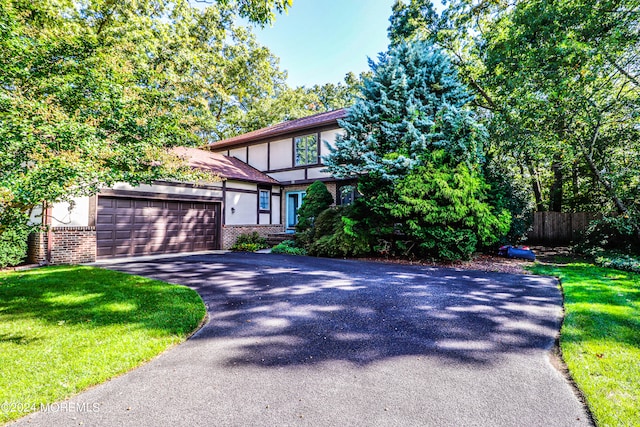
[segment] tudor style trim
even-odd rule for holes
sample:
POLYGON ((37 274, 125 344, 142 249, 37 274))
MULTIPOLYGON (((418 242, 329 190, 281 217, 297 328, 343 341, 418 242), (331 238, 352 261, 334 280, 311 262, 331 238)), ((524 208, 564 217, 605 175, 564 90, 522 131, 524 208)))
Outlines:
POLYGON ((97 196, 114 197, 145 199, 151 199, 167 201, 184 201, 201 202, 214 203, 223 201, 223 197, 210 196, 188 195, 169 193, 161 193, 141 191, 102 189, 97 196))

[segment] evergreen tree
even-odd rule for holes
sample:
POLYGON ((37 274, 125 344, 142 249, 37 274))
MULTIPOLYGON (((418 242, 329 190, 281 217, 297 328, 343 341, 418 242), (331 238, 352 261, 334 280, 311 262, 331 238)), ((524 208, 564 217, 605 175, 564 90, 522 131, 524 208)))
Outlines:
POLYGON ((482 145, 487 135, 468 106, 472 98, 460 81, 447 56, 427 40, 393 45, 388 53, 379 55, 379 63, 370 63, 374 75, 364 81, 362 98, 349 110, 346 118, 339 123, 345 130, 344 136, 337 138, 335 147, 325 161, 329 171, 340 178, 358 178, 358 189, 362 197, 357 200, 355 210, 358 230, 369 235, 371 243, 393 251, 402 250, 407 254, 448 258, 469 257, 470 251, 445 250, 440 246, 425 243, 426 228, 443 230, 431 235, 450 248, 459 240, 443 234, 460 232, 459 226, 464 223, 467 231, 475 236, 471 241, 471 253, 478 242, 490 243, 508 227, 508 219, 502 214, 499 219, 484 201, 486 185, 477 170, 482 160, 482 145), (421 197, 441 213, 425 217, 423 210, 416 208, 416 201, 421 197), (469 221, 458 216, 454 219, 444 211, 481 213, 469 221), (442 188, 430 190, 425 177, 440 178, 442 188))
POLYGON ((479 159, 485 134, 484 128, 477 124, 473 115, 467 107, 472 97, 460 81, 447 56, 429 42, 419 41, 410 44, 404 43, 391 48, 390 53, 380 54, 378 63, 370 62, 373 76, 364 80, 362 96, 348 112, 347 118, 339 122, 346 132, 344 136, 337 139, 335 148, 325 160, 328 169, 335 175, 341 177, 357 177, 365 173, 378 175, 384 180, 390 182, 404 175, 420 164, 420 155, 434 149, 444 149, 454 161, 474 162, 479 159))
POLYGON ((330 205, 334 203, 333 197, 323 182, 319 181, 316 181, 308 187, 303 202, 298 210, 298 223, 296 227, 297 231, 304 231, 312 227, 313 227, 315 218, 317 218, 320 213, 330 207, 330 205))

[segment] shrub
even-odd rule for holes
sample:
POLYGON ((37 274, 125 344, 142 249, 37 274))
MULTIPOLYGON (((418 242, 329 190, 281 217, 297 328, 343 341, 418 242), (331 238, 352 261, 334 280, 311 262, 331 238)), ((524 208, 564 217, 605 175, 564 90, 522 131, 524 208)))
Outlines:
POLYGON ((333 197, 328 190, 325 184, 320 181, 316 181, 308 187, 303 202, 298 210, 298 223, 296 227, 296 231, 303 231, 307 230, 313 226, 315 221, 319 214, 328 208, 334 201, 333 197))
POLYGON ((0 268, 4 268, 17 265, 24 261, 27 255, 28 241, 28 237, 31 231, 34 231, 37 227, 29 225, 29 216, 26 214, 15 209, 6 208, 0 204, 0 268))
MULTIPOLYGON (((487 192, 487 202, 498 212, 505 209, 511 213, 511 225, 509 231, 504 235, 499 236, 495 246, 499 246, 507 244, 515 244, 526 240, 526 235, 532 226, 534 206, 532 202, 528 185, 518 178, 518 175, 505 164, 496 159, 488 159, 482 170, 485 180, 488 185, 487 192)), ((486 247, 494 250, 493 246, 486 247)))
POLYGON ((19 264, 25 260, 27 253, 27 242, 30 229, 27 227, 14 227, 3 231, 0 235, 0 268, 5 268, 9 266, 14 266, 19 264))
POLYGON ((328 208, 318 215, 315 226, 315 232, 314 241, 309 245, 308 250, 309 255, 332 257, 361 256, 370 252, 370 246, 363 233, 359 233, 355 230, 359 224, 357 221, 349 217, 350 211, 349 207, 328 208))
POLYGON ((285 240, 272 248, 272 253, 279 254, 302 255, 306 255, 306 250, 301 247, 296 247, 296 242, 292 240, 285 240))
POLYGON ((230 249, 234 251, 239 251, 254 252, 261 249, 268 248, 269 246, 266 242, 265 238, 259 235, 259 233, 255 231, 251 233, 244 233, 239 236, 234 244, 230 249))
POLYGON ((633 217, 627 216, 617 216, 613 217, 607 217, 592 221, 584 232, 580 241, 576 247, 577 252, 589 255, 596 256, 607 250, 615 250, 630 253, 640 254, 640 242, 637 234, 639 224, 633 217))
POLYGON ((600 266, 638 273, 640 273, 640 257, 636 256, 636 257, 630 255, 613 252, 605 252, 595 258, 595 263, 600 266))
POLYGON ((496 242, 509 231, 512 216, 507 209, 497 209, 486 202, 487 185, 482 176, 474 167, 463 163, 453 165, 443 160, 443 151, 434 151, 430 159, 425 159, 424 164, 416 168, 405 177, 395 182, 394 197, 385 206, 395 218, 398 225, 397 233, 402 237, 395 240, 403 243, 401 248, 405 255, 413 255, 423 258, 434 258, 450 261, 462 259, 469 259, 479 245, 490 245, 496 242))

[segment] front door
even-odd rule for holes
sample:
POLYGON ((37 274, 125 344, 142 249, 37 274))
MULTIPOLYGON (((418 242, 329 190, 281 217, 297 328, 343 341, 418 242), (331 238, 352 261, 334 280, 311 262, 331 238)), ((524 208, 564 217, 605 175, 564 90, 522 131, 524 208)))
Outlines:
POLYGON ((295 192, 290 192, 286 193, 286 220, 287 232, 293 233, 295 231, 295 227, 298 221, 298 210, 301 204, 306 193, 303 191, 297 191, 295 192))

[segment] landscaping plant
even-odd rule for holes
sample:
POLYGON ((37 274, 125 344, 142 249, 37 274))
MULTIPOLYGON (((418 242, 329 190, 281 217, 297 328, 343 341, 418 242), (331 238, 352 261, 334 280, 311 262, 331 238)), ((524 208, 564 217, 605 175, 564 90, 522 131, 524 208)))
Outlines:
POLYGON ((339 122, 346 132, 337 138, 335 147, 325 159, 326 167, 334 176, 358 180, 359 197, 349 219, 355 222, 361 239, 388 253, 450 260, 468 258, 480 244, 487 245, 496 241, 509 230, 510 216, 506 209, 496 209, 488 203, 487 192, 488 187, 481 172, 483 144, 487 136, 486 130, 479 123, 471 107, 472 96, 461 82, 449 58, 431 42, 417 40, 393 45, 387 53, 380 55, 379 62, 371 64, 373 76, 364 80, 362 96, 348 112, 347 117, 339 122))
POLYGON ((234 251, 253 252, 262 249, 268 248, 269 246, 266 241, 267 240, 258 233, 254 231, 255 232, 249 233, 244 233, 239 236, 234 244, 230 249, 234 251))
POLYGON ((285 240, 272 248, 271 253, 276 254, 302 255, 306 255, 306 249, 297 246, 295 240, 285 240))

